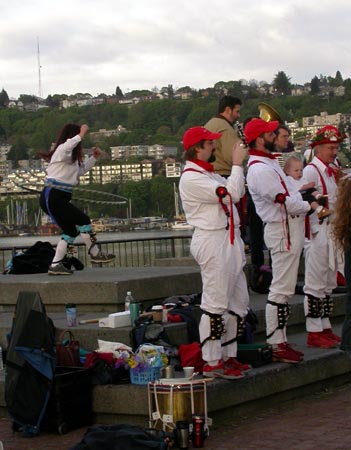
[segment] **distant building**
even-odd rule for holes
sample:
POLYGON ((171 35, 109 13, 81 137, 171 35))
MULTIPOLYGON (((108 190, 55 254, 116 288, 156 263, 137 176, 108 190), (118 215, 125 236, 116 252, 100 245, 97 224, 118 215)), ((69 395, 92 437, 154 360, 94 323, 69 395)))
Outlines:
POLYGON ((128 164, 97 164, 87 173, 80 178, 80 184, 88 184, 92 183, 96 184, 121 183, 128 181, 139 181, 152 178, 153 174, 153 166, 151 162, 140 162, 142 163, 128 164))
MULTIPOLYGON (((144 157, 151 158, 156 160, 160 160, 164 158, 165 154, 165 147, 162 145, 156 144, 151 146, 145 145, 135 145, 119 146, 115 146, 111 147, 111 156, 112 160, 118 160, 127 159, 131 157, 144 157)), ((174 148, 167 148, 170 149, 174 148)), ((175 151, 176 154, 176 148, 175 151)))
POLYGON ((8 173, 10 173, 12 170, 12 161, 8 160, 0 160, 0 175, 1 179, 3 179, 7 177, 8 173))
POLYGON ((90 132, 90 136, 91 140, 95 143, 104 138, 113 136, 117 136, 124 132, 128 132, 126 131, 128 130, 121 125, 117 125, 116 129, 109 130, 103 129, 99 129, 99 131, 95 132, 90 132))
POLYGON ((301 85, 295 85, 291 90, 291 95, 294 96, 300 96, 308 94, 310 91, 310 87, 301 85))
POLYGON ((331 115, 330 115, 326 112, 321 112, 319 116, 317 115, 312 116, 308 117, 303 117, 302 121, 302 125, 303 127, 314 126, 318 128, 318 127, 322 127, 329 124, 334 126, 339 127, 341 122, 346 119, 349 120, 350 116, 351 115, 347 115, 339 113, 331 115))
POLYGON ((0 146, 0 161, 3 161, 7 159, 7 155, 11 148, 12 147, 8 144, 3 144, 1 145, 0 146))
POLYGON ((182 164, 180 162, 172 161, 170 157, 164 164, 165 164, 165 173, 167 178, 179 178, 181 175, 182 168, 182 164))

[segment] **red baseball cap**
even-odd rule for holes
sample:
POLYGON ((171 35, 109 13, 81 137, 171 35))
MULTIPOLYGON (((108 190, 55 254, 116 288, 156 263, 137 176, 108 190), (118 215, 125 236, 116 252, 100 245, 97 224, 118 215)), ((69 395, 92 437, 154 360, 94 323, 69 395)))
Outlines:
POLYGON ((214 140, 218 139, 223 135, 220 133, 213 133, 209 131, 209 130, 205 128, 200 126, 196 126, 189 129, 184 133, 182 142, 183 142, 184 149, 187 150, 191 147, 200 142, 203 140, 214 140))
POLYGON ((334 143, 339 143, 343 141, 346 135, 342 135, 337 127, 329 125, 326 125, 326 126, 318 130, 317 129, 316 135, 312 138, 310 146, 313 148, 318 145, 326 144, 331 143, 336 144, 334 143))
POLYGON ((278 128, 279 122, 277 121, 273 121, 267 122, 262 119, 258 118, 254 118, 248 122, 245 126, 244 131, 245 136, 248 144, 253 141, 258 137, 265 133, 268 133, 274 131, 278 128))

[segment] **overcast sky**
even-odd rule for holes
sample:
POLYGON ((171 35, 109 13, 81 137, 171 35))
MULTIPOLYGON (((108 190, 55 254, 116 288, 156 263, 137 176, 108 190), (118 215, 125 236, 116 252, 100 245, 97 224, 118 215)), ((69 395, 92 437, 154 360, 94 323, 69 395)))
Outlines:
POLYGON ((0 89, 4 88, 10 97, 17 97, 21 94, 39 94, 39 76, 37 42, 39 38, 41 70, 41 85, 43 97, 53 94, 88 92, 93 95, 114 93, 117 85, 125 93, 131 90, 160 88, 169 84, 176 88, 188 85, 196 89, 210 87, 217 82, 243 79, 272 82, 275 74, 282 70, 290 77, 292 83, 305 83, 317 75, 334 76, 338 69, 344 78, 351 77, 351 0, 341 0, 141 0, 0 0, 0 89))

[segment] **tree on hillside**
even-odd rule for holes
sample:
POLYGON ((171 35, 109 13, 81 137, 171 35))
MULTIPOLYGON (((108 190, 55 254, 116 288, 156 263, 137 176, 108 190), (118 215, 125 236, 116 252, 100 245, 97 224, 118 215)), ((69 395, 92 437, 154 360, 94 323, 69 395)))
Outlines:
POLYGON ((9 102, 9 97, 7 93, 3 88, 1 92, 0 93, 0 108, 3 107, 7 106, 9 102))
POLYGON ((6 140, 6 131, 0 124, 0 142, 6 140))
POLYGON ((290 81, 291 77, 288 77, 284 71, 279 71, 275 76, 272 84, 275 90, 278 94, 285 95, 289 95, 291 92, 291 85, 290 81))
POLYGON ((167 88, 167 93, 168 99, 173 99, 174 95, 174 90, 172 84, 169 84, 167 88))
POLYGON ((334 78, 330 76, 327 78, 328 80, 329 85, 333 87, 337 87, 343 85, 343 79, 340 71, 338 70, 334 78))
POLYGON ((18 137, 15 141, 7 155, 7 159, 13 161, 14 165, 14 167, 18 167, 18 161, 20 160, 24 160, 28 159, 28 153, 29 151, 28 146, 22 137, 18 137))
POLYGON ((173 217, 175 213, 174 208, 174 200, 173 181, 161 175, 156 175, 158 176, 153 177, 150 184, 150 210, 149 215, 153 214, 158 215, 164 214, 167 217, 173 217))
POLYGON ((118 85, 116 88, 115 95, 117 99, 123 99, 124 97, 124 95, 122 91, 118 85))
POLYGON ((33 95, 21 94, 18 100, 22 102, 25 105, 32 103, 38 103, 38 99, 37 97, 33 95))
POLYGON ((315 95, 319 93, 320 91, 320 81, 318 77, 316 75, 313 79, 312 77, 310 88, 311 88, 310 93, 311 95, 315 95))

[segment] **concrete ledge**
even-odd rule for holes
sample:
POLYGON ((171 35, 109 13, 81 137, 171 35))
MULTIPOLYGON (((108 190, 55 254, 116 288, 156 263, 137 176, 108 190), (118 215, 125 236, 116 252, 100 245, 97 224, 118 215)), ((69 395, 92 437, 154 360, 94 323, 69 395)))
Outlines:
MULTIPOLYGON (((230 408, 242 406, 249 403, 270 398, 276 396, 284 395, 285 399, 297 397, 299 391, 307 388, 310 393, 339 379, 345 382, 351 380, 351 360, 347 353, 337 350, 322 351, 318 350, 311 350, 308 354, 306 361, 297 365, 274 363, 255 369, 242 379, 234 381, 216 380, 207 384, 208 411, 210 415, 230 408)), ((98 422, 100 419, 113 421, 116 417, 129 417, 133 421, 136 413, 139 418, 144 416, 144 421, 148 419, 148 394, 147 386, 127 385, 106 385, 94 387, 94 393, 93 408, 98 422)))
MULTIPOLYGON (((3 276, 0 285, 0 343, 6 349, 6 333, 10 331, 14 308, 20 291, 30 290, 39 292, 47 308, 48 314, 54 321, 58 333, 66 327, 64 305, 68 302, 78 303, 78 320, 103 317, 105 313, 123 309, 125 292, 131 290, 137 299, 147 304, 164 297, 200 292, 202 287, 200 273, 197 267, 176 267, 170 267, 119 269, 89 269, 76 273, 70 277, 50 277, 46 274, 38 275, 22 275, 3 276)), ((299 364, 283 364, 273 363, 253 370, 242 379, 234 381, 216 380, 208 384, 208 409, 211 417, 224 411, 247 407, 258 403, 292 398, 304 392, 311 392, 322 387, 351 380, 351 361, 350 354, 337 349, 324 350, 307 348, 302 295, 295 295, 290 302, 292 310, 288 323, 288 335, 289 341, 296 344, 305 354, 305 360, 299 364), (294 334, 294 330, 302 331, 294 334)), ((112 423, 118 420, 127 420, 131 423, 146 425, 148 418, 148 395, 146 386, 125 384, 98 386, 94 387, 93 409, 97 422, 112 423)), ((97 324, 75 326, 72 330, 80 342, 82 347, 90 350, 96 348, 98 339, 128 343, 130 327, 115 329, 99 328, 97 324)), ((257 314, 259 321, 255 341, 264 342, 264 314, 266 295, 250 293, 250 306, 257 314)), ((340 332, 340 325, 335 326, 336 321, 340 322, 344 318, 346 294, 333 295, 335 302, 333 323, 336 332, 340 332)), ((168 325, 173 341, 178 345, 184 342, 187 330, 185 324, 168 325)), ((4 397, 4 372, 0 372, 0 414, 6 415, 4 397)))
POLYGON ((175 295, 191 294, 202 290, 201 274, 197 267, 176 267, 123 268, 119 269, 109 268, 86 269, 75 273, 71 276, 50 276, 46 274, 24 275, 4 275, 1 280, 0 287, 0 311, 13 311, 20 291, 34 291, 39 292, 49 312, 62 311, 65 304, 69 302, 77 303, 79 311, 115 312, 123 309, 126 291, 131 290, 135 298, 142 302, 164 298, 175 295))
POLYGON ((163 258, 155 259, 154 261, 154 265, 158 267, 183 266, 194 266, 198 267, 198 265, 192 256, 188 256, 190 257, 174 258, 163 258))

